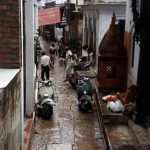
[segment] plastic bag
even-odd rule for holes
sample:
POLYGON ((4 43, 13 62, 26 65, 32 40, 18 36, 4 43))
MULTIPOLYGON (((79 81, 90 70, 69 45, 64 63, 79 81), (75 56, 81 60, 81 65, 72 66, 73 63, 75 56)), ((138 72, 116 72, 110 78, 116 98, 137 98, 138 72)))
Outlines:
POLYGON ((123 108, 123 105, 120 100, 115 100, 117 101, 111 101, 107 103, 107 108, 114 112, 121 112, 123 108))

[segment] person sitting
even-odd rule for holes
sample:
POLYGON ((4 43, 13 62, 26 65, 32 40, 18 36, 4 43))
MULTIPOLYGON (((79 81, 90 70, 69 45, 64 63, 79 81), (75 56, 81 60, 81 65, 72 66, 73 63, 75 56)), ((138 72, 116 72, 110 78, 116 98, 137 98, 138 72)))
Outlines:
POLYGON ((89 68, 93 63, 93 54, 92 50, 89 49, 88 52, 88 60, 86 64, 84 65, 84 69, 87 70, 89 70, 89 68))
POLYGON ((81 59, 85 61, 87 61, 88 57, 88 46, 86 45, 85 44, 82 48, 82 54, 81 59))

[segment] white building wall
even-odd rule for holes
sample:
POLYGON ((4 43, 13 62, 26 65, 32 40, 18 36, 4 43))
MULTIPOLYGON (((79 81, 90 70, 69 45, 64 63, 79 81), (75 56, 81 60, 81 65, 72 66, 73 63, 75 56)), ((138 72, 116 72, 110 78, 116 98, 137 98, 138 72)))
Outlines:
POLYGON ((45 6, 46 1, 45 0, 41 0, 38 4, 38 6, 43 7, 41 6, 45 6))
MULTIPOLYGON (((112 17, 113 11, 113 7, 108 10, 107 8, 106 10, 107 6, 106 8, 102 7, 103 8, 99 9, 99 16, 97 20, 97 23, 96 28, 97 26, 96 33, 97 33, 96 36, 96 56, 100 55, 99 54, 99 46, 101 42, 101 40, 102 40, 110 25, 112 17)), ((117 7, 119 8, 116 7, 114 10, 114 11, 116 14, 116 19, 124 19, 125 21, 125 6, 122 7, 124 8, 120 7, 122 8, 117 7)), ((96 66, 98 66, 98 57, 96 57, 96 66)), ((96 69, 98 69, 97 67, 96 69)))
MULTIPOLYGON (((70 3, 81 5, 83 5, 84 1, 85 0, 70 0, 70 3)), ((66 0, 55 0, 56 4, 60 4, 65 3, 68 1, 66 0)))
MULTIPOLYGON (((100 5, 94 5, 92 6, 90 5, 83 8, 83 30, 85 27, 85 20, 87 17, 87 27, 89 27, 88 20, 90 18, 96 18, 96 56, 100 55, 99 54, 99 45, 101 41, 102 40, 104 35, 107 31, 110 25, 113 13, 114 11, 116 15, 116 21, 121 19, 125 20, 125 16, 126 6, 125 4, 104 4, 106 5, 100 4, 102 5, 98 4, 100 5)), ((83 34, 82 46, 83 45, 85 44, 86 35, 83 34)), ((98 57, 96 57, 96 67, 98 64, 98 57)))
POLYGON ((26 34, 25 32, 26 38, 26 70, 26 115, 31 116, 33 111, 34 97, 34 84, 35 76, 34 78, 35 73, 34 56, 34 2, 31 0, 27 0, 25 4, 25 28, 26 34))
POLYGON ((37 33, 38 25, 38 6, 37 1, 34 6, 34 35, 38 34, 37 33))
POLYGON ((77 0, 78 2, 77 1, 78 5, 83 5, 84 4, 84 0, 77 0))
POLYGON ((68 1, 66 0, 55 0, 56 4, 60 4, 65 3, 68 1))
POLYGON ((70 0, 70 3, 76 4, 76 0, 70 0))
POLYGON ((99 40, 98 38, 99 42, 100 43, 104 35, 107 31, 111 23, 112 17, 113 12, 115 12, 116 18, 116 24, 117 22, 117 21, 122 19, 125 20, 125 16, 126 6, 124 5, 106 5, 108 6, 104 6, 99 9, 99 40))
POLYGON ((126 0, 103 0, 106 2, 126 2, 126 0))
POLYGON ((98 26, 99 29, 98 35, 99 34, 98 38, 99 36, 98 41, 99 41, 98 46, 100 44, 102 39, 104 35, 108 29, 111 21, 112 14, 108 13, 110 12, 105 12, 101 11, 98 13, 100 14, 99 17, 99 28, 98 26))
POLYGON ((83 28, 82 41, 82 46, 86 44, 85 41, 85 36, 84 32, 85 28, 85 24, 86 12, 84 12, 83 15, 83 23, 82 28, 83 28))
POLYGON ((131 2, 128 1, 127 3, 126 12, 126 17, 125 28, 125 32, 126 30, 129 34, 130 33, 132 25, 133 25, 132 18, 133 18, 131 10, 131 2))
POLYGON ((139 61, 140 49, 139 45, 136 43, 135 42, 134 58, 134 62, 132 66, 132 57, 133 51, 132 46, 133 42, 132 44, 133 39, 134 27, 133 20, 132 22, 133 17, 131 9, 131 1, 127 1, 126 16, 125 31, 129 33, 130 35, 131 33, 131 40, 130 38, 131 43, 129 52, 128 56, 129 54, 128 71, 128 83, 133 84, 137 85, 136 84, 137 80, 138 68, 139 61))

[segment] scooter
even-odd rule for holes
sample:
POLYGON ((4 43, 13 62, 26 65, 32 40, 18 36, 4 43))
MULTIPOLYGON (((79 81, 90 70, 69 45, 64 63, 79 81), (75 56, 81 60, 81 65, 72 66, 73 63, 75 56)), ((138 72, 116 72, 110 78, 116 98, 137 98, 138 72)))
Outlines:
POLYGON ((79 110, 86 113, 92 110, 92 100, 93 102, 92 96, 93 94, 92 89, 92 85, 89 78, 82 77, 82 78, 78 80, 77 90, 78 102, 78 106, 79 110))
POLYGON ((52 117, 53 113, 53 106, 55 106, 54 97, 54 88, 52 84, 52 81, 50 80, 46 81, 40 81, 38 82, 42 84, 43 85, 39 87, 38 94, 38 102, 35 104, 36 112, 38 116, 39 117, 46 120, 46 119, 50 119, 52 117))
POLYGON ((68 78, 70 79, 68 79, 70 84, 71 84, 73 88, 77 90, 78 102, 78 106, 79 110, 86 113, 87 112, 91 111, 92 109, 92 99, 93 89, 91 81, 90 83, 90 78, 84 77, 86 76, 79 77, 77 74, 78 71, 84 72, 85 70, 85 73, 89 73, 90 69, 89 70, 90 65, 88 63, 86 59, 79 59, 79 60, 76 66, 74 66, 74 69, 73 74, 71 74, 68 78))

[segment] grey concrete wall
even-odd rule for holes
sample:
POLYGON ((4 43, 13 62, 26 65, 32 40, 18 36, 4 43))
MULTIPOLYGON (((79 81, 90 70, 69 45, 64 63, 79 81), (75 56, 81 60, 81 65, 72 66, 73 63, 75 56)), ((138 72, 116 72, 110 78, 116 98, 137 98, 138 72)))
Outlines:
POLYGON ((21 90, 20 77, 20 71, 11 81, 5 88, 1 89, 0 90, 0 149, 3 150, 21 150, 22 144, 22 133, 21 129, 22 125, 21 119, 22 121, 21 114, 21 101, 20 94, 21 90))

